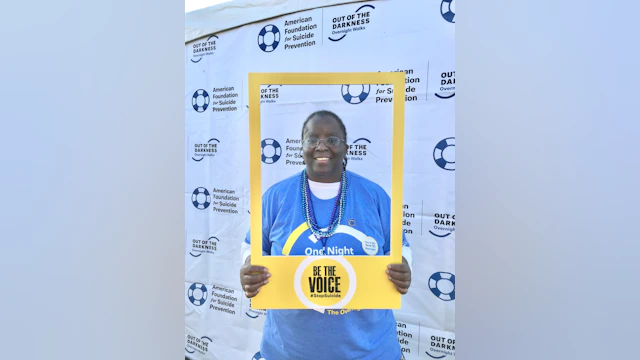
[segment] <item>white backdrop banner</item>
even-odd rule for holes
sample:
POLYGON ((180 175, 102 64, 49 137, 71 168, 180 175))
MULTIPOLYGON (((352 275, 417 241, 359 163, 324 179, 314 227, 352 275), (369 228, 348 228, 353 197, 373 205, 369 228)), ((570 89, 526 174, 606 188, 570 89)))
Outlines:
POLYGON ((276 182, 302 170, 300 142, 303 121, 314 111, 324 109, 332 111, 342 118, 347 128, 348 169, 375 181, 390 194, 392 101, 405 101, 405 164, 403 210, 403 228, 413 251, 413 279, 409 293, 403 297, 402 309, 396 311, 398 340, 407 359, 455 359, 455 112, 455 13, 454 0, 398 0, 361 2, 311 9, 245 25, 210 35, 186 44, 185 118, 186 122, 185 255, 185 356, 191 359, 260 359, 259 348, 265 312, 251 309, 239 285, 240 247, 249 228, 248 72, 402 72, 406 75, 405 99, 394 99, 390 85, 291 85, 265 84, 261 89, 261 123, 263 191, 276 182))

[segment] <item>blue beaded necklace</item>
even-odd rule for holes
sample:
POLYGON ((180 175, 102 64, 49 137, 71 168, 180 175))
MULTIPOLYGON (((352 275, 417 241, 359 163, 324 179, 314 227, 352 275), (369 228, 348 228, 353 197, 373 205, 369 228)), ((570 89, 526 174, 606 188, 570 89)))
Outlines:
POLYGON ((348 185, 346 174, 346 170, 342 172, 339 191, 339 195, 336 200, 330 220, 329 225, 325 228, 319 226, 314 215, 313 207, 310 198, 310 192, 306 170, 306 169, 302 171, 301 180, 301 186, 303 211, 306 223, 316 238, 322 242, 323 248, 323 253, 326 252, 326 240, 334 234, 343 217, 346 203, 346 196, 348 185))

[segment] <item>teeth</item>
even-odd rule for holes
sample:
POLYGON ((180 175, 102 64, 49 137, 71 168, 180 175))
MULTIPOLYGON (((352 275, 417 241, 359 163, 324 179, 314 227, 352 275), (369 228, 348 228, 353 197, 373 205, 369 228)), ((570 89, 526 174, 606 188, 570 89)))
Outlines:
POLYGON ((322 158, 316 158, 316 160, 328 160, 329 158, 324 157, 322 158))

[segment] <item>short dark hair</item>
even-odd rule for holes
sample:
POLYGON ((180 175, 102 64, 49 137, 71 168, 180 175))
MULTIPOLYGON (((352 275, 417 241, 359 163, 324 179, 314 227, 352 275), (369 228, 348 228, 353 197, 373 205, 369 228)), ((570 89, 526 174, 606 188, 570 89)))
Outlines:
POLYGON ((344 134, 344 141, 347 141, 347 134, 345 126, 342 120, 334 113, 330 111, 326 110, 320 110, 315 112, 308 116, 304 122, 302 127, 301 138, 302 140, 304 137, 304 130, 308 122, 314 117, 329 117, 335 119, 338 123, 340 127, 344 134))

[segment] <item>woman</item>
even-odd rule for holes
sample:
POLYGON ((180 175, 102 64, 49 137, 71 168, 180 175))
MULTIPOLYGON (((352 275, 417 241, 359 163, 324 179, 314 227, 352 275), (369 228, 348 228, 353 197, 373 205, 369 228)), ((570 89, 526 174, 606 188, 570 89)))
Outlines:
MULTIPOLYGON (((378 255, 388 254, 390 249, 390 198, 380 186, 358 175, 346 170, 347 158, 346 129, 341 119, 333 112, 319 111, 310 115, 302 126, 302 148, 305 170, 272 186, 263 194, 263 255, 301 255, 334 253, 340 249, 344 255, 366 255, 359 240, 344 232, 336 231, 339 225, 346 225, 375 239, 378 243, 378 255), (290 235, 305 222, 309 228, 293 240, 290 235), (316 241, 309 240, 312 233, 316 241)), ((342 315, 311 310, 267 310, 260 352, 266 360, 297 359, 372 359, 395 360, 403 358, 397 338, 395 319, 391 310, 371 310, 349 311, 342 315)), ((240 271, 241 284, 248 298, 254 297, 267 282, 270 275, 265 267, 251 265, 249 239, 248 234, 242 247, 245 262, 240 271)), ((389 279, 401 294, 406 294, 411 283, 410 252, 403 234, 403 263, 389 265, 387 272, 389 279)))

